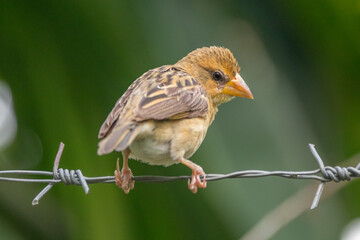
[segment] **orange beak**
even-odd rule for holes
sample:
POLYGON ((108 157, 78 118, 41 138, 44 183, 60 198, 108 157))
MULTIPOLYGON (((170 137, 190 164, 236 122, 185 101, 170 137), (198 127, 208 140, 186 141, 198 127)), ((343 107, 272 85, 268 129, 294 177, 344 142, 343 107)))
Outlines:
POLYGON ((233 79, 226 84, 222 92, 224 94, 234 96, 247 98, 254 99, 254 98, 249 88, 245 82, 239 74, 237 73, 234 79, 233 79))

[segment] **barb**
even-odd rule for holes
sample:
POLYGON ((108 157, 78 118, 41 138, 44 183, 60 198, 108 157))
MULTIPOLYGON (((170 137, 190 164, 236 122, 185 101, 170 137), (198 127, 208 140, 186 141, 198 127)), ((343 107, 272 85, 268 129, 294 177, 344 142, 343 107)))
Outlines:
MULTIPOLYGON (((311 206, 311 210, 317 207, 323 191, 326 182, 335 181, 333 182, 348 181, 360 177, 360 163, 355 167, 337 167, 325 166, 321 158, 315 149, 315 145, 309 144, 310 149, 316 160, 319 166, 319 169, 307 171, 275 171, 253 170, 238 171, 227 174, 207 174, 206 177, 207 181, 213 181, 231 178, 255 178, 273 176, 294 179, 310 179, 320 181, 320 183, 311 206)), ((82 174, 81 170, 71 170, 59 168, 60 159, 65 145, 61 142, 54 163, 53 171, 10 170, 0 171, 0 175, 16 174, 29 175, 39 175, 52 177, 52 179, 37 179, 6 177, 0 177, 0 181, 36 183, 48 183, 48 185, 36 196, 32 202, 32 205, 37 205, 42 197, 57 183, 63 183, 66 185, 81 185, 87 195, 90 190, 88 184, 103 183, 114 183, 115 179, 114 176, 91 177, 87 177, 82 174)), ((134 176, 133 180, 140 182, 146 182, 159 183, 190 179, 190 176, 149 176, 134 176)))

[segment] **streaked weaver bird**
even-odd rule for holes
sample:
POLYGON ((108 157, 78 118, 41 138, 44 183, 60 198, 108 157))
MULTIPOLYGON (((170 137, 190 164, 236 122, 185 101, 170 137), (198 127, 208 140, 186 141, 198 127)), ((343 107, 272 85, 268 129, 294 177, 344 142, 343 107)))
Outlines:
POLYGON ((201 167, 189 160, 199 147, 205 136, 208 128, 212 123, 220 105, 231 100, 234 96, 253 99, 253 95, 245 82, 239 74, 240 68, 232 53, 226 48, 212 46, 200 48, 191 52, 175 64, 162 66, 148 71, 134 81, 116 103, 101 127, 98 136, 101 140, 98 145, 98 154, 102 155, 115 151, 122 152, 123 158, 123 166, 120 172, 119 167, 119 161, 117 161, 117 167, 115 171, 115 183, 127 193, 134 188, 133 176, 128 164, 129 157, 153 165, 160 165, 167 166, 179 163, 183 164, 192 170, 191 180, 188 181, 188 187, 193 193, 197 193, 197 188, 206 188, 206 182, 205 173, 201 167))

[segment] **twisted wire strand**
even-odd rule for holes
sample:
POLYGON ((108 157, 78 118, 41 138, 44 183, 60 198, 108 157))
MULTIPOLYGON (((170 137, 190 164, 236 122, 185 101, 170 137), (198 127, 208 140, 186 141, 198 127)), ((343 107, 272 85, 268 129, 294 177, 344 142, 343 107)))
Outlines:
MULTIPOLYGON (((214 181, 231 178, 255 178, 273 176, 294 179, 310 179, 320 181, 320 183, 311 206, 311 210, 317 207, 326 182, 335 181, 333 182, 350 181, 354 178, 360 177, 360 163, 355 167, 341 167, 337 166, 333 167, 329 166, 325 166, 321 158, 317 152, 314 144, 309 144, 310 149, 316 160, 319 166, 319 169, 306 171, 276 171, 250 170, 238 171, 227 174, 206 174, 206 181, 214 181)), ((32 202, 33 205, 37 205, 42 197, 57 183, 63 183, 66 185, 81 185, 85 193, 88 194, 90 190, 88 184, 103 183, 115 183, 115 176, 88 177, 84 176, 80 170, 71 170, 59 168, 60 159, 65 145, 61 141, 54 163, 53 171, 11 170, 0 171, 0 177, 0 181, 36 183, 48 183, 48 185, 36 196, 32 202), (53 179, 36 179, 7 177, 2 177, 1 175, 8 175, 11 174, 34 175, 50 176, 53 179)), ((133 180, 141 182, 161 183, 182 180, 187 180, 191 178, 190 176, 154 176, 149 175, 145 176, 134 176, 133 180)))

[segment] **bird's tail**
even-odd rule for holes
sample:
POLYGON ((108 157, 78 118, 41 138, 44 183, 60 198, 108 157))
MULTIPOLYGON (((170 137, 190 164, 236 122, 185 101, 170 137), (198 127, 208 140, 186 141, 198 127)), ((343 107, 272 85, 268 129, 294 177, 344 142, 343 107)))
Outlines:
POLYGON ((98 147, 98 152, 97 150, 98 155, 101 155, 109 153, 115 150, 118 151, 122 151, 124 150, 130 145, 137 135, 137 124, 135 123, 130 123, 126 124, 122 123, 121 124, 117 123, 116 125, 111 131, 104 139, 99 142, 98 147))

